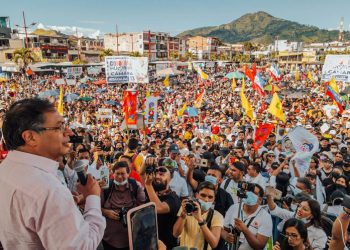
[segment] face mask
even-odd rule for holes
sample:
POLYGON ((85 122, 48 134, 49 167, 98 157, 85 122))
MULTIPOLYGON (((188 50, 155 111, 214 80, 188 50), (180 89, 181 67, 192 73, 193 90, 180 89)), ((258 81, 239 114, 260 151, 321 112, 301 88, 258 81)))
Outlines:
POLYGON ((84 166, 88 166, 89 165, 89 161, 90 160, 85 159, 81 160, 84 165, 84 166))
POLYGON ((296 205, 298 204, 293 204, 292 202, 291 206, 290 206, 293 211, 296 211, 298 206, 296 205))
POLYGON ((120 186, 126 185, 128 181, 128 179, 126 179, 122 182, 119 182, 115 180, 113 181, 115 185, 120 186))
POLYGON ((250 191, 248 192, 247 193, 247 198, 244 198, 243 201, 246 205, 251 206, 253 206, 257 204, 258 196, 252 192, 250 191))
POLYGON ((157 183, 153 182, 152 185, 155 191, 157 192, 162 191, 166 189, 166 184, 161 183, 157 183))
POLYGON ((198 200, 201 206, 201 208, 203 211, 207 211, 212 207, 213 203, 214 202, 207 202, 200 200, 198 200))
POLYGON ((311 220, 307 218, 297 218, 300 220, 305 224, 311 223, 310 222, 311 220))
POLYGON ((302 192, 302 190, 296 187, 295 187, 293 191, 294 195, 296 195, 302 192))
POLYGON ((334 153, 335 153, 339 150, 332 148, 331 148, 331 152, 334 153))
POLYGON ((214 176, 206 175, 205 177, 205 181, 207 181, 213 184, 214 185, 216 185, 217 181, 217 178, 214 176))
POLYGON ((287 174, 290 174, 290 170, 288 169, 283 169, 283 172, 287 174))

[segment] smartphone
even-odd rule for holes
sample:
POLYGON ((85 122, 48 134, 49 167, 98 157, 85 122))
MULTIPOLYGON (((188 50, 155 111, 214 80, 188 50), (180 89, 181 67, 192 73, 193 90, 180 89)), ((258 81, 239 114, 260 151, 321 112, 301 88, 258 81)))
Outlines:
POLYGON ((140 206, 130 209, 127 214, 127 219, 129 242, 129 250, 158 250, 158 234, 157 217, 155 203, 150 202, 140 206))

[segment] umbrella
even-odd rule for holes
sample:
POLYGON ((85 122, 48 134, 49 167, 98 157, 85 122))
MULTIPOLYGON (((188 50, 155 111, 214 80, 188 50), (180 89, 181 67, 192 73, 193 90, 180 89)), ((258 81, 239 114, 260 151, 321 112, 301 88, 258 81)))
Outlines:
POLYGON ((77 100, 84 101, 88 101, 86 102, 93 100, 93 98, 88 96, 84 96, 86 97, 82 97, 77 100))
POLYGON ((59 96, 59 90, 55 89, 56 90, 49 90, 42 92, 41 91, 38 95, 39 98, 56 97, 59 96))
POLYGON ((41 80, 36 84, 39 84, 40 85, 45 83, 47 81, 45 80, 41 80))
POLYGON ((166 75, 173 76, 178 75, 185 74, 185 72, 175 69, 171 68, 167 68, 162 70, 157 71, 157 76, 159 77, 168 76, 166 75))
POLYGON ((85 83, 89 81, 93 81, 94 79, 90 77, 85 77, 79 80, 81 83, 85 83))
POLYGON ((117 102, 113 100, 108 100, 104 102, 105 104, 115 106, 117 105, 117 102))
POLYGON ((227 76, 224 77, 231 79, 235 78, 236 79, 242 79, 244 76, 244 74, 238 71, 234 71, 236 72, 231 72, 225 75, 227 76))
POLYGON ((107 89, 99 88, 95 91, 98 93, 108 92, 107 91, 107 89))
POLYGON ((105 79, 101 79, 99 80, 98 80, 94 82, 93 83, 93 84, 98 85, 102 85, 107 83, 105 79))
POLYGON ((88 85, 86 84, 81 84, 77 87, 80 89, 88 88, 88 85))
POLYGON ((73 93, 69 93, 71 94, 67 94, 64 98, 64 101, 67 102, 73 102, 78 99, 79 99, 79 95, 73 93))
MULTIPOLYGON (((264 89, 264 90, 271 91, 272 91, 272 89, 273 85, 269 84, 271 85, 267 85, 264 89)), ((276 86, 274 86, 274 90, 276 91, 280 91, 280 88, 276 86)))

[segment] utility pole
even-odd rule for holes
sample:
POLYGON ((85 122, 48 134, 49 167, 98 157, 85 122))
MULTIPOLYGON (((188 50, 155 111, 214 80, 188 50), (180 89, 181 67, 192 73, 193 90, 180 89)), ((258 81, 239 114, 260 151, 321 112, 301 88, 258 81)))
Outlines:
POLYGON ((76 26, 76 30, 77 44, 78 56, 78 60, 80 60, 81 54, 80 56, 81 42, 78 36, 78 31, 76 26))
POLYGON ((28 48, 29 46, 28 31, 26 30, 32 26, 36 25, 36 23, 35 22, 31 23, 28 27, 26 24, 25 14, 23 10, 22 12, 23 18, 23 23, 24 25, 22 26, 18 25, 14 25, 19 28, 23 28, 25 32, 25 38, 26 36, 25 43, 25 48, 28 48))
POLYGON ((151 34, 150 29, 148 32, 148 37, 149 49, 148 47, 149 53, 149 61, 151 61, 151 36, 150 38, 151 34))

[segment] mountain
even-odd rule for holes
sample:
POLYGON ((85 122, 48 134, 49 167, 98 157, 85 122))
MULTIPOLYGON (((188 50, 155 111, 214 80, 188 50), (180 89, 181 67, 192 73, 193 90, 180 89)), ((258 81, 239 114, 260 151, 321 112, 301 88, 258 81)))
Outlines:
MULTIPOLYGON (((203 27, 185 31, 177 35, 178 37, 195 36, 203 36, 208 37, 210 36, 219 38, 221 41, 229 43, 234 43, 250 41, 250 42, 266 44, 273 42, 277 37, 281 40, 285 40, 300 41, 308 43, 315 42, 326 42, 338 40, 338 31, 336 30, 330 31, 313 26, 300 24, 296 22, 286 20, 274 17, 268 13, 260 11, 260 12, 246 14, 236 20, 229 23, 217 26, 203 27)), ((344 32, 344 39, 350 39, 350 32, 344 32)))

